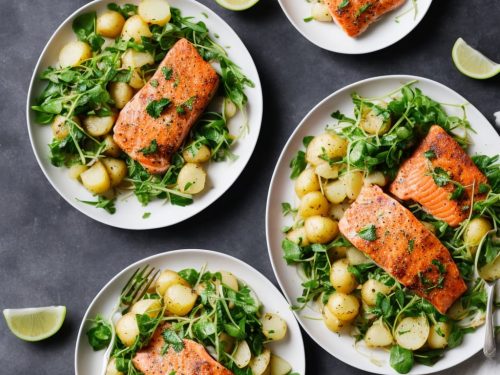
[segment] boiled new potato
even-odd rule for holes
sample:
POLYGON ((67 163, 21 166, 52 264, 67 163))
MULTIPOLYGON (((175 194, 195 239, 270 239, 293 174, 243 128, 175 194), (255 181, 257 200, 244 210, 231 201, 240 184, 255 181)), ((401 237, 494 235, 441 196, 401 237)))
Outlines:
POLYGON ((102 194, 111 188, 111 181, 107 171, 104 165, 99 161, 97 161, 88 169, 80 174, 80 178, 85 188, 91 192, 95 194, 102 194))
POLYGON ((349 208, 350 204, 348 203, 341 203, 339 204, 335 204, 331 205, 329 213, 329 215, 333 218, 338 221, 344 216, 345 211, 349 208))
POLYGON ((104 140, 105 145, 104 152, 105 155, 113 157, 117 157, 121 155, 121 150, 114 140, 112 135, 110 134, 109 134, 105 136, 103 142, 104 140))
POLYGON ((125 23, 125 19, 119 12, 113 11, 108 11, 97 17, 96 24, 96 32, 100 35, 110 38, 116 38, 120 34, 125 23))
MULTIPOLYGON (((51 125, 52 133, 53 133, 53 137, 58 140, 62 140, 68 137, 70 133, 70 128, 65 116, 59 115, 57 115, 54 119, 51 125)), ((80 125, 80 122, 78 118, 79 117, 73 116, 72 121, 76 123, 78 125, 80 125)))
POLYGON ((133 96, 133 90, 131 86, 124 82, 111 82, 109 86, 109 92, 111 97, 115 104, 118 109, 122 109, 130 100, 133 96))
POLYGON ((348 259, 344 258, 334 262, 331 267, 330 274, 330 281, 335 290, 339 292, 348 294, 352 292, 356 288, 358 284, 353 274, 348 270, 349 264, 348 259))
POLYGON ((364 253, 357 249, 353 247, 349 247, 346 251, 346 256, 348 261, 350 265, 356 265, 363 264, 372 263, 372 260, 365 255, 364 253))
POLYGON ((459 299, 451 306, 447 312, 447 316, 456 321, 461 320, 467 316, 468 312, 463 306, 461 300, 459 299))
POLYGON ((106 368, 106 372, 105 375, 124 375, 122 372, 118 371, 117 367, 116 366, 116 360, 115 358, 111 358, 106 368))
POLYGON ((91 48, 87 43, 80 41, 72 41, 67 44, 60 50, 59 57, 59 64, 62 68, 78 66, 84 61, 92 57, 92 52, 91 48))
POLYGON ((162 306, 159 299, 142 299, 134 304, 131 309, 131 313, 132 312, 136 314, 141 315, 147 314, 150 318, 156 318, 162 310, 162 306))
POLYGON ((164 301, 167 311, 172 314, 178 316, 185 316, 191 311, 194 306, 198 296, 191 288, 184 285, 178 284, 174 284, 169 287, 166 291, 164 295, 164 301))
POLYGON ((221 280, 224 285, 236 291, 240 290, 239 289, 239 284, 237 279, 231 272, 225 271, 218 271, 221 275, 221 280))
POLYGON ((270 375, 285 375, 289 374, 292 370, 292 368, 290 364, 285 360, 277 355, 273 354, 271 354, 270 365, 270 375))
POLYGON ((337 316, 332 313, 330 309, 326 306, 324 306, 322 310, 322 315, 324 324, 328 327, 327 328, 333 332, 337 333, 341 331, 348 323, 339 319, 337 316))
POLYGON ((128 82, 128 85, 137 90, 141 89, 145 84, 145 80, 141 75, 138 69, 132 69, 130 79, 128 82))
POLYGON ((360 192, 363 186, 363 173, 359 171, 349 171, 339 178, 345 185, 345 190, 347 198, 352 200, 356 199, 360 192))
POLYGON ((306 151, 306 158, 307 162, 315 166, 316 166, 325 162, 325 158, 330 159, 339 158, 345 156, 347 149, 347 140, 332 132, 327 132, 314 137, 310 142, 306 151))
POLYGON ((321 244, 329 242, 333 240, 339 232, 338 227, 338 223, 331 218, 318 215, 306 217, 304 225, 305 230, 308 241, 312 243, 319 243, 321 244))
POLYGON ((368 329, 366 333, 364 338, 365 342, 368 347, 385 347, 391 345, 393 342, 393 338, 390 330, 383 321, 382 319, 377 319, 368 329))
POLYGON ((500 278, 500 256, 497 256, 494 261, 486 265, 479 269, 479 274, 480 272, 481 277, 489 281, 492 281, 500 278))
POLYGON ((111 130, 114 124, 117 116, 113 114, 113 115, 101 117, 92 115, 88 116, 83 119, 83 126, 85 131, 90 135, 95 137, 102 136, 108 134, 111 130))
POLYGON ((88 167, 88 166, 80 164, 74 164, 76 165, 72 165, 69 169, 69 174, 71 178, 76 180, 80 180, 80 175, 89 168, 88 167))
POLYGON ((376 172, 369 173, 368 175, 364 177, 364 185, 372 185, 385 186, 387 182, 385 175, 381 172, 380 171, 376 171, 376 172))
POLYGON ((402 347, 409 350, 416 350, 422 347, 426 342, 429 335, 430 329, 428 321, 425 316, 420 316, 418 317, 407 317, 401 320, 401 321, 396 328, 395 333, 395 338, 398 344, 402 347))
POLYGON ((136 318, 136 314, 132 312, 128 312, 120 318, 116 324, 115 328, 116 330, 116 334, 120 340, 124 345, 128 347, 132 346, 135 342, 140 333, 136 318))
POLYGON ((189 283, 184 279, 176 272, 168 269, 162 270, 156 281, 156 286, 155 284, 156 292, 161 296, 163 296, 168 288, 173 285, 178 284, 183 285, 189 288, 189 283))
POLYGON ((203 163, 208 161, 211 157, 211 151, 209 147, 205 145, 198 145, 198 147, 193 147, 195 146, 188 147, 183 151, 182 155, 185 161, 189 163, 203 163))
POLYGON ((246 367, 250 362, 251 358, 251 353, 250 348, 248 344, 245 340, 239 342, 236 350, 233 355, 233 358, 236 365, 240 368, 246 367))
POLYGON ((111 187, 115 187, 121 183, 127 174, 127 167, 126 162, 120 159, 110 158, 103 158, 102 161, 105 167, 110 179, 111 187))
POLYGON ((251 368, 253 375, 262 375, 265 373, 269 366, 271 357, 271 352, 269 349, 265 348, 260 355, 258 355, 251 359, 249 366, 251 368))
POLYGON ((265 313, 261 320, 262 322, 262 329, 264 336, 268 339, 273 341, 277 341, 282 339, 286 336, 287 330, 287 325, 285 321, 278 315, 273 313, 265 313))
POLYGON ((358 299, 353 295, 349 295, 344 293, 338 292, 334 292, 329 298, 328 302, 326 306, 330 311, 334 315, 341 320, 346 321, 350 321, 355 318, 358 314, 360 305, 358 299))
POLYGON ((477 247, 483 238, 492 228, 490 221, 483 217, 476 217, 478 218, 471 219, 466 228, 464 235, 464 241, 466 245, 471 251, 471 252, 475 253, 477 247))
POLYGON ((236 115, 238 109, 237 107, 232 100, 231 100, 227 98, 225 99, 224 100, 224 115, 226 119, 230 119, 236 115))
POLYGON ((369 279, 362 285, 361 292, 361 297, 364 303, 371 307, 376 305, 377 294, 380 293, 386 295, 390 293, 391 289, 390 287, 377 280, 373 279, 369 279))
POLYGON ((134 15, 126 20, 122 30, 121 35, 122 39, 127 40, 133 39, 137 43, 142 43, 141 37, 151 37, 152 34, 147 23, 138 15, 134 15))
POLYGON ((301 198, 306 194, 311 192, 320 191, 320 186, 319 182, 318 177, 315 172, 312 168, 308 168, 301 172, 301 173, 297 178, 294 185, 297 196, 301 198))
POLYGON ((448 323, 444 322, 436 322, 438 323, 431 325, 429 335, 427 339, 427 343, 431 349, 441 349, 445 348, 448 344, 448 339, 451 331, 451 327, 448 323))
POLYGON ((329 163, 325 162, 324 163, 317 165, 314 170, 317 175, 323 178, 328 179, 334 179, 338 177, 338 175, 340 167, 339 165, 330 165, 329 163))
POLYGON ((328 201, 334 204, 338 204, 343 202, 347 196, 347 191, 346 186, 344 181, 339 179, 331 182, 327 184, 324 188, 324 193, 328 201))
POLYGON ((138 6, 138 14, 144 21, 149 23, 158 25, 163 26, 170 21, 171 16, 170 7, 166 0, 141 0, 138 6))
POLYGON ((305 194, 300 201, 298 213, 303 218, 305 218, 316 215, 324 216, 328 214, 329 208, 329 203, 320 191, 316 191, 305 194))
POLYGON ((127 68, 139 68, 145 65, 154 63, 154 57, 150 53, 137 51, 133 49, 127 49, 124 53, 121 58, 122 62, 122 67, 127 68))
POLYGON ((287 233, 287 239, 297 244, 302 246, 306 246, 310 244, 310 243, 307 237, 306 230, 304 226, 300 227, 292 230, 287 233))
POLYGON ((179 173, 177 181, 178 186, 180 191, 184 193, 191 194, 196 194, 200 192, 204 189, 206 180, 206 173, 200 165, 193 163, 186 163, 182 168, 179 173))
MULTIPOLYGON (((365 106, 362 108, 361 115, 360 127, 366 132, 370 134, 376 134, 381 135, 385 133, 390 129, 391 125, 391 120, 389 117, 386 121, 379 113, 378 115, 374 109, 365 106)), ((383 108, 387 107, 387 103, 380 103, 379 106, 383 108)))
POLYGON ((330 22, 333 20, 328 7, 326 4, 320 3, 316 3, 312 4, 311 11, 311 17, 317 21, 326 22, 330 22))

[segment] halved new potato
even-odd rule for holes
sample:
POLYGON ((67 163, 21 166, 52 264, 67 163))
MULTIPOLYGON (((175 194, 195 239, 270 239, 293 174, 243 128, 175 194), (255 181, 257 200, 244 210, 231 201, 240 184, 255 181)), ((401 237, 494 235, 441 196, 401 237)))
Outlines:
POLYGON ((292 230, 287 233, 287 239, 297 244, 302 246, 306 246, 310 243, 307 237, 306 230, 304 226, 300 227, 292 230))
POLYGON ((123 54, 121 58, 122 62, 122 67, 129 68, 139 68, 145 65, 154 63, 154 57, 150 53, 137 51, 133 49, 127 49, 123 54))
POLYGON ((373 279, 368 279, 363 285, 361 289, 361 298, 367 305, 371 307, 376 305, 377 294, 380 293, 386 295, 390 293, 391 289, 390 287, 377 280, 373 279))
POLYGON ((115 38, 120 34, 125 23, 125 19, 119 12, 113 11, 108 11, 97 17, 96 24, 96 30, 97 34, 110 38, 115 38))
POLYGON ((250 348, 248 344, 245 340, 239 342, 236 350, 234 354, 233 355, 234 361, 238 368, 242 368, 247 366, 250 362, 251 358, 251 353, 250 348))
POLYGON ((92 52, 91 47, 86 43, 78 40, 70 42, 63 47, 60 51, 59 56, 59 64, 62 68, 78 66, 84 61, 92 57, 92 52))
POLYGON ((381 172, 380 171, 376 171, 369 174, 364 178, 364 185, 372 185, 385 186, 387 182, 385 175, 381 172))
POLYGON ((136 314, 141 315, 147 314, 151 318, 155 318, 159 315, 162 310, 162 306, 159 299, 142 299, 137 302, 132 306, 131 311, 136 314))
POLYGON ((121 35, 122 39, 127 40, 133 39, 137 43, 142 43, 142 37, 151 37, 152 34, 147 23, 138 15, 134 15, 126 20, 122 30, 121 35))
POLYGON ((116 366, 116 358, 111 358, 106 368, 106 372, 105 375, 124 375, 122 372, 118 371, 117 367, 116 366))
POLYGON ((208 161, 211 157, 211 151, 209 147, 205 145, 199 145, 199 147, 193 147, 195 146, 188 147, 183 151, 182 155, 185 161, 189 163, 203 163, 208 161))
POLYGON ((324 193, 328 201, 332 203, 337 204, 341 203, 345 200, 347 196, 347 192, 346 185, 344 181, 339 179, 331 182, 327 184, 324 188, 324 193))
POLYGON ((298 197, 301 198, 306 194, 312 192, 320 190, 320 187, 318 177, 315 172, 312 168, 308 168, 303 170, 297 178, 294 185, 295 191, 298 197))
POLYGON ((317 2, 319 3, 316 3, 312 4, 311 11, 311 17, 317 21, 324 22, 331 22, 333 19, 331 15, 328 7, 326 4, 317 2))
MULTIPOLYGON (((381 135, 385 133, 390 129, 391 125, 391 118, 386 119, 379 113, 375 110, 377 109, 364 106, 361 112, 361 116, 360 127, 368 133, 381 135)), ((386 108, 388 103, 382 102, 377 105, 382 108, 386 108)))
POLYGON ((305 218, 316 215, 324 216, 328 214, 329 208, 329 203, 320 191, 316 191, 307 193, 303 196, 300 202, 298 212, 301 217, 305 218))
POLYGON ((401 321, 396 328, 395 333, 395 338, 398 344, 402 347, 409 350, 416 350, 420 348, 425 344, 427 340, 429 335, 430 329, 427 317, 423 316, 416 317, 407 317, 401 320, 401 321))
POLYGON ((136 318, 136 314, 132 312, 128 312, 120 318, 116 324, 115 328, 116 330, 116 334, 120 340, 125 346, 129 347, 133 345, 140 333, 136 318))
POLYGON ((169 3, 165 0, 141 0, 138 6, 138 13, 141 18, 148 23, 163 26, 169 22, 171 18, 171 15, 169 3))
POLYGON ((315 173, 319 176, 326 179, 334 179, 338 177, 340 166, 338 165, 330 165, 329 163, 325 162, 320 164, 315 167, 315 173))
POLYGON ((385 347, 391 345, 393 342, 393 338, 390 330, 383 321, 382 319, 377 319, 368 329, 366 333, 364 338, 365 342, 368 347, 385 347))
POLYGON ((80 175, 89 168, 88 167, 88 166, 80 164, 74 164, 76 165, 72 165, 69 169, 69 174, 72 179, 76 180, 80 180, 80 175))
POLYGON ((359 171, 354 171, 350 170, 339 178, 344 183, 345 187, 345 191, 347 198, 352 200, 356 199, 360 192, 363 186, 363 173, 359 171))
POLYGON ((184 279, 176 272, 168 269, 164 269, 157 278, 155 286, 156 292, 161 296, 163 296, 169 287, 175 284, 180 284, 189 287, 189 283, 184 279))
POLYGON ((344 258, 334 262, 331 267, 330 272, 330 281, 332 285, 336 291, 348 294, 352 292, 356 288, 358 284, 353 274, 348 270, 349 264, 348 259, 344 258))
POLYGON ((177 181, 178 187, 181 192, 189 194, 196 194, 200 192, 204 189, 206 180, 206 173, 200 165, 193 163, 186 163, 182 168, 179 173, 177 181))
POLYGON ((335 315, 332 313, 330 309, 326 306, 324 306, 322 310, 323 321, 329 330, 336 333, 340 332, 348 323, 340 319, 335 315))
POLYGON ((180 316, 184 316, 188 314, 193 308, 198 297, 198 295, 191 288, 184 285, 178 284, 174 284, 169 287, 166 291, 164 295, 164 301, 166 308, 168 312, 174 315, 180 316))
POLYGON ((240 290, 239 289, 239 284, 237 279, 231 272, 227 271, 218 271, 221 275, 221 282, 226 286, 236 291, 240 290))
POLYGON ((133 96, 133 90, 131 86, 124 82, 111 82, 109 86, 109 92, 112 99, 115 103, 115 105, 118 109, 122 109, 130 100, 133 96))
MULTIPOLYGON (((54 119, 51 125, 52 132, 55 139, 60 140, 67 138, 70 133, 70 125, 68 124, 68 120, 66 120, 66 117, 61 115, 57 115, 54 119)), ((80 125, 80 121, 79 121, 78 117, 74 116, 70 119, 73 121, 77 124, 80 125)))
POLYGON ((307 162, 315 166, 335 158, 339 158, 345 156, 347 149, 347 140, 332 132, 327 132, 314 137, 309 144, 306 151, 306 158, 307 162))
POLYGON ((112 129, 116 119, 116 115, 112 114, 114 115, 101 117, 92 115, 88 116, 83 119, 83 126, 86 132, 90 135, 96 137, 102 136, 108 134, 112 129))
POLYGON ((285 321, 279 315, 272 313, 266 313, 261 320, 262 322, 262 329, 264 336, 270 340, 275 341, 281 340, 286 336, 287 330, 287 325, 285 321))
POLYGON ((285 375, 289 374, 292 370, 292 368, 290 364, 285 360, 277 355, 273 354, 271 354, 270 365, 270 375, 285 375))
POLYGON ((121 150, 114 140, 112 135, 110 134, 109 134, 105 136, 103 142, 104 140, 105 145, 104 152, 105 155, 113 157, 117 157, 121 155, 121 150))
POLYGON ((350 204, 346 202, 345 203, 333 204, 330 208, 329 215, 333 218, 338 221, 342 218, 345 212, 348 208, 349 208, 350 204))
POLYGON ((88 169, 80 174, 80 176, 82 183, 86 189, 95 194, 102 194, 109 190, 111 186, 111 181, 107 171, 104 165, 99 161, 97 161, 88 169))
POLYGON ((354 247, 350 247, 346 249, 346 253, 347 261, 348 259, 350 265, 356 265, 363 264, 372 263, 372 260, 369 258, 362 252, 354 247))
POLYGON ((441 349, 445 348, 448 344, 448 340, 451 330, 451 325, 445 322, 437 322, 430 327, 429 335, 427 339, 427 343, 431 349, 441 349))
POLYGON ((271 356, 271 352, 269 349, 265 348, 262 352, 262 353, 254 357, 250 360, 249 366, 252 371, 253 375, 263 375, 266 371, 267 370, 270 363, 271 356))
POLYGON ((126 162, 120 159, 110 158, 103 158, 102 161, 110 178, 111 187, 115 187, 121 183, 127 174, 127 167, 126 162))

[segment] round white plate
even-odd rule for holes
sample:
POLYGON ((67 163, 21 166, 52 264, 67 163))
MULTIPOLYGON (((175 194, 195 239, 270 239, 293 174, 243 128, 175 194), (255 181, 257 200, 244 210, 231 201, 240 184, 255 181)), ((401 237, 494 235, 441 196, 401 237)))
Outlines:
MULTIPOLYGON (((271 182, 268 197, 266 213, 266 232, 269 254, 276 277, 289 302, 295 304, 302 291, 300 278, 296 267, 287 265, 283 259, 281 244, 283 237, 281 228, 290 224, 290 219, 283 216, 281 212, 281 202, 296 202, 293 184, 289 177, 290 172, 289 163, 299 149, 303 149, 302 142, 303 136, 320 134, 326 125, 335 123, 330 114, 337 110, 348 115, 352 114, 353 106, 350 95, 353 91, 365 97, 376 97, 386 94, 412 80, 418 80, 416 87, 421 88, 424 94, 439 102, 462 104, 467 103, 466 99, 444 85, 428 79, 412 76, 400 75, 398 76, 385 76, 368 79, 346 86, 327 97, 309 112, 294 131, 284 148, 277 163, 271 182)), ((396 373, 390 366, 388 353, 381 350, 370 350, 363 346, 356 349, 354 345, 354 339, 348 335, 338 335, 331 332, 326 328, 321 320, 311 320, 311 316, 319 317, 319 313, 307 308, 295 314, 306 332, 322 347, 332 355, 350 365, 366 371, 383 374, 396 373), (375 364, 377 360, 381 362, 379 366, 375 364)), ((474 333, 466 335, 462 345, 447 352, 444 357, 432 367, 416 364, 410 374, 424 374, 436 372, 453 366, 469 358, 483 347, 484 326, 474 333)), ((467 107, 467 116, 476 133, 470 133, 473 143, 470 148, 471 154, 480 153, 490 155, 498 154, 500 137, 482 114, 470 103, 467 107)), ((461 115, 459 108, 445 107, 448 113, 461 115)))
POLYGON ((373 52, 387 47, 397 42, 413 30, 423 18, 431 4, 432 0, 415 0, 418 8, 415 15, 412 0, 408 0, 400 7, 384 15, 376 22, 370 25, 366 31, 356 38, 349 37, 342 29, 333 22, 321 22, 313 20, 305 23, 304 19, 311 16, 311 3, 304 0, 278 0, 284 12, 294 27, 307 39, 316 45, 330 51, 347 54, 361 54, 373 52))
POLYGON ((119 297, 121 290, 128 279, 137 268, 148 264, 159 269, 167 268, 177 271, 186 268, 200 269, 203 265, 207 265, 207 270, 212 271, 225 270, 229 271, 251 287, 263 305, 263 311, 275 313, 282 317, 288 325, 287 337, 281 341, 270 344, 270 348, 273 352, 285 359, 291 364, 293 371, 305 375, 305 359, 304 348, 300 328, 285 299, 275 286, 261 273, 247 264, 231 256, 208 250, 187 249, 166 252, 143 259, 127 267, 107 283, 94 299, 87 310, 80 327, 76 343, 75 358, 75 369, 76 375, 95 375, 99 373, 102 362, 104 351, 94 352, 88 343, 86 333, 90 325, 89 319, 93 319, 98 313, 105 317, 110 315, 119 297))
MULTIPOLYGON (((66 168, 56 168, 50 163, 48 144, 53 140, 50 127, 37 124, 31 106, 46 84, 38 79, 41 72, 46 68, 57 63, 59 51, 65 43, 76 39, 71 27, 73 19, 82 13, 105 10, 108 3, 113 2, 120 4, 129 3, 138 3, 138 0, 96 0, 80 8, 65 20, 52 36, 41 54, 32 77, 28 93, 27 108, 28 129, 32 146, 39 164, 48 180, 61 196, 74 207, 86 215, 105 224, 126 229, 148 229, 166 227, 183 221, 205 209, 227 191, 244 169, 254 150, 261 127, 263 104, 261 85, 255 65, 247 49, 232 28, 209 8, 195 1, 189 0, 168 0, 171 6, 181 9, 183 16, 191 16, 206 23, 212 35, 218 34, 217 41, 224 46, 230 46, 228 52, 230 57, 255 84, 255 88, 247 88, 249 133, 237 141, 232 150, 238 157, 235 161, 211 162, 207 169, 208 178, 206 191, 202 194, 195 196, 193 204, 183 207, 166 204, 160 200, 155 200, 146 206, 142 206, 133 195, 125 198, 121 194, 116 201, 116 213, 112 216, 104 210, 79 202, 76 198, 83 200, 96 200, 80 183, 71 179, 66 168), (142 218, 144 211, 152 214, 146 219, 142 218)), ((243 121, 242 115, 240 114, 228 122, 233 134, 237 134, 243 121)))

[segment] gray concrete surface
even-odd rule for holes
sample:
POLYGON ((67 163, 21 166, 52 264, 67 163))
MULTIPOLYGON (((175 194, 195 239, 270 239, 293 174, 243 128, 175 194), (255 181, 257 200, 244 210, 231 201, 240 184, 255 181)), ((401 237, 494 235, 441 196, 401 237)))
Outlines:
MULTIPOLYGON (((500 109, 500 77, 484 81, 476 81, 463 76, 455 69, 450 58, 451 46, 460 35, 494 59, 500 62, 500 2, 496 0, 471 1, 459 0, 436 0, 422 23, 404 40, 382 51, 362 56, 347 56, 320 50, 298 34, 288 21, 275 0, 263 0, 250 11, 235 13, 220 8, 211 0, 201 0, 224 18, 242 38, 256 62, 263 84, 265 108, 262 130, 255 154, 239 179, 222 198, 196 217, 173 227, 151 231, 137 232, 114 229, 89 219, 68 205, 48 183, 37 164, 28 139, 25 116, 25 103, 29 80, 40 52, 55 28, 72 12, 87 1, 83 0, 0 0, 0 86, 2 90, 0 107, 0 308, 63 304, 68 307, 68 316, 61 331, 48 341, 32 344, 23 342, 10 335, 4 321, 0 321, 0 374, 73 374, 74 346, 78 327, 85 310, 96 293, 113 275, 132 262, 159 252, 188 247, 213 249, 233 255, 251 264, 276 282, 267 255, 264 228, 265 203, 269 181, 277 158, 290 133, 313 105, 338 88, 361 79, 382 74, 401 73, 420 75, 442 82, 466 97, 493 123, 493 112, 500 109)), ((309 374, 356 374, 361 373, 329 355, 304 334, 309 374)), ((478 355, 461 366, 460 370, 478 374, 483 358, 478 355)))

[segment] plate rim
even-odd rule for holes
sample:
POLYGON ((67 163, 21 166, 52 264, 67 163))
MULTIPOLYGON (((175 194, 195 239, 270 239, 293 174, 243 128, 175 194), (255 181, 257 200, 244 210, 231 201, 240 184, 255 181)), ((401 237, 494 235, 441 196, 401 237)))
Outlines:
MULTIPOLYGON (((199 255, 209 254, 212 256, 224 258, 230 261, 238 264, 261 279, 270 288, 280 295, 284 302, 289 305, 287 298, 281 290, 277 287, 261 272, 251 265, 240 259, 228 254, 213 250, 194 248, 169 250, 140 259, 128 265, 112 277, 98 292, 89 304, 81 320, 79 327, 75 344, 74 357, 74 366, 75 374, 79 375, 77 364, 78 362, 78 349, 80 345, 80 341, 84 337, 83 330, 91 310, 94 305, 105 291, 119 278, 124 274, 144 263, 164 257, 174 256, 181 253, 185 255, 190 253, 193 257, 199 255)), ((298 338, 300 345, 299 349, 302 354, 304 369, 293 369, 300 374, 306 374, 306 360, 303 336, 300 328, 301 326, 296 318, 295 313, 292 312, 293 321, 295 326, 295 331, 299 333, 298 338)))
POLYGON ((297 24, 288 11, 283 2, 287 0, 277 0, 283 12, 290 23, 299 33, 304 38, 311 43, 324 50, 341 54, 350 55, 358 55, 367 54, 382 50, 391 46, 399 42, 410 34, 422 21, 425 17, 428 11, 432 5, 433 0, 429 0, 429 6, 423 11, 422 16, 418 21, 414 23, 412 27, 406 32, 402 34, 399 38, 391 42, 383 44, 379 46, 362 51, 345 51, 331 47, 329 47, 322 45, 318 42, 308 37, 301 29, 298 23, 297 24))
MULTIPOLYGON (((257 126, 251 128, 251 131, 257 131, 254 143, 250 147, 247 159, 243 164, 240 170, 233 175, 233 181, 210 202, 200 209, 195 210, 187 216, 172 223, 164 225, 160 223, 141 227, 127 225, 128 221, 121 224, 117 223, 113 223, 113 220, 104 220, 96 215, 92 215, 87 212, 72 199, 67 198, 49 175, 48 171, 44 167, 42 161, 42 157, 36 150, 32 126, 43 126, 34 122, 30 123, 30 117, 31 107, 33 99, 33 89, 35 81, 38 79, 37 73, 40 69, 41 63, 47 52, 61 30, 69 24, 76 16, 85 10, 94 6, 94 5, 107 3, 110 0, 94 0, 85 4, 78 8, 65 18, 53 32, 40 53, 31 76, 26 96, 26 106, 25 110, 26 122, 31 148, 39 167, 42 171, 46 179, 63 200, 86 217, 111 227, 130 230, 149 230, 169 227, 185 221, 200 213, 205 210, 226 194, 238 179, 246 168, 252 157, 260 137, 262 126, 264 107, 264 103, 262 86, 258 69, 250 52, 240 37, 232 27, 220 16, 214 11, 205 5, 196 0, 178 0, 193 3, 202 8, 200 9, 208 14, 230 30, 241 44, 241 46, 250 58, 249 62, 255 71, 256 75, 252 80, 256 86, 250 89, 257 90, 256 94, 259 99, 258 112, 255 114, 257 126)), ((118 0, 118 2, 128 2, 124 0, 118 0)))
MULTIPOLYGON (((304 116, 290 135, 282 149, 275 165, 270 182, 266 201, 265 218, 265 231, 268 254, 275 277, 282 292, 289 304, 294 305, 284 286, 285 284, 277 270, 271 246, 270 221, 270 214, 271 200, 276 182, 278 167, 282 163, 285 156, 285 151, 295 138, 297 133, 304 127, 306 122, 316 110, 333 97, 350 90, 354 87, 363 84, 390 79, 395 79, 403 81, 417 80, 417 82, 424 82, 435 85, 442 89, 448 90, 454 93, 465 102, 473 106, 484 120, 495 132, 496 130, 482 113, 469 101, 458 92, 443 84, 432 79, 420 76, 403 74, 393 74, 389 75, 381 75, 360 80, 339 88, 321 100, 310 110, 304 116)), ((311 339, 320 347, 333 357, 352 367, 365 371, 370 371, 380 374, 384 374, 383 370, 379 371, 370 370, 348 362, 343 358, 334 354, 329 348, 320 344, 314 335, 313 336, 295 309, 291 311, 302 328, 311 339)), ((463 359, 462 361, 440 370, 419 372, 412 372, 413 375, 424 374, 430 374, 457 366, 467 360, 471 358, 481 350, 481 346, 476 349, 471 356, 463 359)), ((500 140, 500 135, 497 134, 500 140)))

